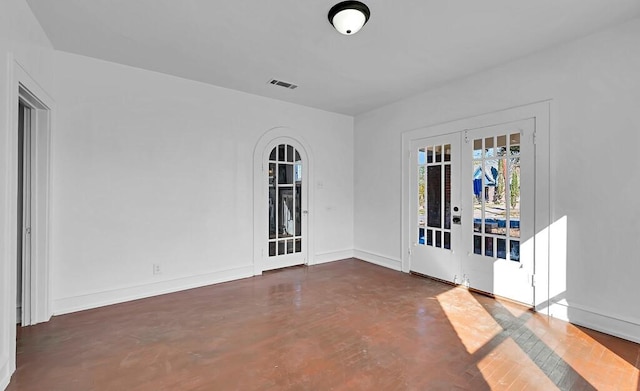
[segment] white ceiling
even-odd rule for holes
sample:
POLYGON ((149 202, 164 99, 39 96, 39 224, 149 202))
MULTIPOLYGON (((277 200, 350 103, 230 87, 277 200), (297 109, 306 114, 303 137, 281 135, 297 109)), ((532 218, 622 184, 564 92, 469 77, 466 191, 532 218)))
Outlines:
POLYGON ((368 24, 355 36, 344 36, 334 31, 327 19, 327 11, 339 0, 27 0, 56 49, 165 73, 233 89, 344 114, 355 115, 418 93, 450 81, 548 47, 577 38, 640 15, 640 0, 364 0, 372 14, 368 24), (300 85, 294 90, 268 85, 271 77, 300 85))

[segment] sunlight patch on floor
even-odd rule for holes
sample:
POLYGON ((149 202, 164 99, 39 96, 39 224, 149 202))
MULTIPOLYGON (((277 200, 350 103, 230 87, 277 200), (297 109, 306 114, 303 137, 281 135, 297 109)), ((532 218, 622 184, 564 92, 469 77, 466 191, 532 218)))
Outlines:
MULTIPOLYGON (((581 376, 597 389, 628 390, 638 390, 640 371, 635 366, 595 339, 574 325, 556 320, 552 320, 545 329, 534 325, 530 329, 544 342, 555 350, 557 354, 581 376), (600 369, 607 368, 608 375, 603 377, 599 370, 594 372, 594 365, 600 369), (613 385, 611 379, 617 379, 613 385)), ((611 338, 613 343, 621 341, 616 341, 611 337, 607 336, 604 338, 611 338)), ((536 323, 533 319, 528 323, 536 323)))
POLYGON ((503 308, 509 312, 513 317, 518 318, 527 313, 531 311, 529 308, 523 305, 515 304, 511 301, 499 298, 494 299, 501 304, 502 304, 503 308))
POLYGON ((461 288, 455 288, 447 291, 436 296, 437 299, 443 311, 469 354, 473 354, 491 340, 503 330, 500 326, 493 318, 472 295, 468 290, 461 288))
POLYGON ((511 338, 507 338, 489 353, 479 360, 478 364, 478 368, 486 381, 492 389, 523 389, 525 386, 527 390, 558 390, 558 388, 548 377, 519 347, 511 338))

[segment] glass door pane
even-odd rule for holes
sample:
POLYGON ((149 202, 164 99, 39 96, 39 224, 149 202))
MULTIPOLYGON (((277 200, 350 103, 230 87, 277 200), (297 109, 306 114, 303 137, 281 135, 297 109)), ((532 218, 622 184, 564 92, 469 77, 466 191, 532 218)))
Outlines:
POLYGON ((418 149, 417 171, 418 175, 417 197, 418 203, 418 227, 418 245, 433 246, 437 248, 451 249, 451 235, 452 205, 451 190, 452 186, 451 153, 451 144, 437 144, 435 145, 427 145, 418 149))
POLYGON ((268 186, 269 220, 268 236, 269 240, 268 251, 269 258, 289 254, 302 253, 303 242, 302 233, 302 191, 303 169, 300 154, 292 145, 281 144, 273 148, 269 155, 268 186))
POLYGON ((473 145, 471 166, 473 182, 471 185, 472 193, 474 239, 471 245, 474 254, 519 262, 519 229, 520 225, 519 200, 520 189, 519 180, 520 169, 519 164, 520 159, 519 134, 503 134, 495 136, 473 139, 473 145))

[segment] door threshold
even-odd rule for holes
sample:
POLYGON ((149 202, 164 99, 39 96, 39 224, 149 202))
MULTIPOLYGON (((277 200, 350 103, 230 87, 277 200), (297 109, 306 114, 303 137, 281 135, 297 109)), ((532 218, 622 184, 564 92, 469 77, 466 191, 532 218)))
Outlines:
POLYGON ((279 268, 271 269, 263 271, 263 274, 269 274, 277 272, 280 272, 285 270, 289 270, 295 268, 305 268, 309 266, 306 264, 300 264, 298 265, 294 265, 281 267, 279 268))
POLYGON ((410 271, 410 274, 420 277, 429 279, 442 283, 452 286, 460 286, 460 284, 438 278, 428 275, 413 271, 410 271))
POLYGON ((530 312, 536 312, 533 305, 524 303, 485 291, 452 282, 431 276, 416 272, 410 270, 410 274, 415 275, 419 277, 425 278, 448 285, 465 289, 471 292, 479 294, 484 296, 489 297, 497 301, 502 301, 527 308, 530 312))

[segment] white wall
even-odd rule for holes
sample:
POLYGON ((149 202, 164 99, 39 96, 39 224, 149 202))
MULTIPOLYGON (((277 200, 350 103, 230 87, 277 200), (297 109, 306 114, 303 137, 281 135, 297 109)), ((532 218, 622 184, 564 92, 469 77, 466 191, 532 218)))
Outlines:
POLYGON ((324 184, 323 189, 314 189, 315 204, 309 207, 314 216, 315 254, 323 261, 338 259, 353 248, 353 118, 134 68, 62 52, 55 52, 55 93, 59 109, 52 145, 53 163, 52 224, 53 302, 54 313, 62 313, 145 296, 253 275, 253 150, 260 137, 269 129, 281 126, 288 127, 305 141, 313 152, 315 178, 324 184), (161 265, 162 275, 152 275, 153 263, 161 265))
POLYGON ((3 149, 0 155, 0 306, 0 390, 5 388, 15 367, 15 323, 16 255, 15 251, 16 207, 15 183, 17 172, 14 157, 18 154, 14 147, 16 129, 12 129, 13 110, 17 110, 17 86, 13 85, 14 75, 11 71, 18 63, 29 76, 39 84, 42 90, 52 91, 52 62, 53 50, 51 44, 33 15, 26 2, 22 0, 0 0, 0 143, 3 149))
POLYGON ((355 126, 355 252, 393 264, 401 260, 401 132, 547 99, 553 99, 551 138, 551 221, 559 223, 552 226, 551 247, 556 250, 551 261, 551 296, 559 295, 559 305, 552 306, 552 314, 640 342, 640 307, 637 302, 640 265, 635 244, 640 236, 640 204, 637 200, 640 183, 638 171, 638 150, 640 143, 640 18, 628 23, 565 45, 533 55, 356 117, 355 126), (565 236, 566 240, 566 281, 562 269, 565 236), (560 232, 566 223, 566 232, 560 232))

